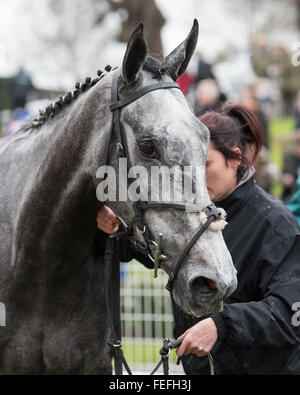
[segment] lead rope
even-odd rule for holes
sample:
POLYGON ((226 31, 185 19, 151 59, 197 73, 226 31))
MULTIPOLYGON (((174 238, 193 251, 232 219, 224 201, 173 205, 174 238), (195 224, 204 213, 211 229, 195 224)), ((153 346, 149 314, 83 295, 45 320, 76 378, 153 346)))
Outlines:
MULTIPOLYGON (((169 356, 171 352, 171 350, 177 347, 183 342, 184 338, 185 337, 182 337, 173 342, 172 342, 168 339, 164 340, 162 349, 160 351, 161 359, 154 369, 150 374, 150 375, 154 375, 161 366, 162 365, 163 365, 163 369, 164 375, 169 375, 169 356)), ((209 353, 208 356, 208 360, 210 368, 210 375, 215 375, 214 361, 213 360, 211 353, 209 353)))
POLYGON ((121 338, 120 302, 120 265, 114 265, 114 259, 116 251, 116 237, 109 237, 106 244, 104 259, 104 266, 107 273, 111 274, 110 278, 105 281, 105 288, 106 302, 109 322, 112 337, 108 344, 111 348, 114 357, 115 371, 115 375, 122 375, 123 373, 122 368, 123 364, 129 376, 133 374, 132 373, 123 354, 121 338), (113 309, 110 303, 109 287, 110 281, 111 279, 111 288, 114 292, 113 298, 116 302, 113 309), (113 315, 116 321, 114 323, 113 315))
POLYGON ((215 375, 215 371, 213 358, 210 352, 208 355, 208 359, 210 367, 210 375, 215 375))

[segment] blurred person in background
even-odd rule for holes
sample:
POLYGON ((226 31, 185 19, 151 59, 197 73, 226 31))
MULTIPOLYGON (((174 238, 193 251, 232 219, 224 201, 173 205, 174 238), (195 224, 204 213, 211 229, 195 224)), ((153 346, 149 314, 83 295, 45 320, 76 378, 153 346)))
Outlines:
POLYGON ((194 87, 195 81, 194 75, 186 71, 177 81, 178 84, 182 92, 186 97, 192 88, 194 87))
POLYGON ((195 89, 194 96, 194 111, 196 116, 199 116, 207 111, 216 109, 227 100, 227 96, 220 90, 218 82, 213 70, 213 65, 205 60, 203 55, 201 52, 197 52, 196 56, 198 57, 196 76, 195 75, 194 88, 195 89))
POLYGON ((279 169, 274 165, 269 162, 269 149, 270 145, 269 140, 269 124, 268 119, 262 108, 259 100, 256 96, 256 89, 255 85, 249 85, 245 86, 242 94, 241 103, 254 112, 260 124, 262 132, 263 140, 263 146, 260 152, 254 165, 256 172, 256 176, 255 176, 257 184, 267 192, 270 193, 274 182, 279 180, 279 169))
POLYGON ((296 105, 295 116, 294 114, 295 122, 295 127, 296 129, 300 129, 300 90, 297 95, 296 105))
POLYGON ((284 153, 283 163, 282 178, 283 187, 282 198, 283 202, 287 203, 291 199, 293 194, 295 190, 296 184, 297 179, 300 174, 300 130, 297 130, 292 136, 291 148, 284 153))
POLYGON ((258 156, 254 164, 255 170, 255 179, 257 184, 264 190, 271 194, 273 185, 276 182, 280 182, 281 178, 281 174, 279 169, 276 164, 270 162, 269 157, 269 153, 267 149, 263 146, 261 151, 258 156))
POLYGON ((254 71, 259 78, 276 80, 281 94, 283 109, 283 113, 287 116, 293 116, 294 110, 294 104, 300 85, 300 68, 293 65, 290 51, 281 45, 275 46, 275 47, 265 42, 252 47, 252 63, 254 71))
POLYGON ((241 103, 253 111, 256 115, 259 121, 262 130, 263 140, 263 145, 268 151, 270 146, 269 141, 269 124, 268 119, 266 115, 262 109, 260 102, 256 96, 255 90, 255 86, 245 86, 243 92, 241 100, 241 103))
POLYGON ((32 81, 30 77, 23 69, 24 68, 20 68, 20 69, 16 75, 11 79, 11 91, 12 95, 13 109, 25 108, 27 101, 28 96, 31 91, 32 91, 34 87, 32 81))
POLYGON ((300 175, 297 179, 295 190, 295 191, 287 205, 287 207, 293 214, 296 218, 300 227, 300 175))
POLYGON ((213 73, 212 66, 211 64, 205 61, 203 56, 201 52, 199 52, 196 54, 198 58, 197 68, 197 72, 195 82, 197 84, 201 81, 205 79, 213 79, 215 78, 213 73))
POLYGON ((197 85, 196 90, 196 100, 194 108, 194 112, 197 117, 211 110, 215 110, 221 106, 222 102, 220 99, 221 93, 218 87, 216 80, 211 78, 212 79, 204 79, 200 81, 197 85))

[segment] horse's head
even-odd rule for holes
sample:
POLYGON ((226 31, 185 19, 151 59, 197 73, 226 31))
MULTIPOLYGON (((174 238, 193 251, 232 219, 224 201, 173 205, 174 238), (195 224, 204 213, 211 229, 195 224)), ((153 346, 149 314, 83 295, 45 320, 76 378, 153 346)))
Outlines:
MULTIPOLYGON (((193 197, 199 207, 204 208, 211 203, 207 192, 205 174, 205 164, 209 140, 209 131, 194 115, 180 90, 176 88, 174 82, 184 73, 196 46, 198 35, 198 25, 196 20, 187 39, 162 61, 148 57, 147 46, 143 34, 143 26, 139 25, 133 33, 129 41, 121 70, 113 71, 115 88, 112 95, 117 104, 111 108, 115 113, 115 125, 110 142, 109 163, 122 175, 117 180, 116 202, 112 199, 107 203, 118 215, 131 224, 137 240, 155 254, 153 247, 148 244, 147 231, 158 242, 159 234, 164 234, 160 248, 167 259, 160 262, 161 268, 171 276, 180 256, 201 225, 199 212, 177 209, 175 205, 142 206, 138 200, 166 202, 178 202, 182 196, 186 203, 186 197, 182 192, 190 184, 193 197), (161 185, 157 176, 159 171, 163 171, 165 176, 170 176, 161 185), (127 190, 126 181, 128 169, 131 181, 127 190), (159 89, 153 89, 148 87, 154 85, 159 89), (164 88, 158 84, 165 84, 164 88), (126 159, 129 166, 127 170, 126 159)), ((236 272, 220 231, 212 231, 208 229, 191 247, 182 258, 182 262, 172 288, 174 300, 185 312, 198 316, 222 310, 222 300, 236 288, 236 272)))

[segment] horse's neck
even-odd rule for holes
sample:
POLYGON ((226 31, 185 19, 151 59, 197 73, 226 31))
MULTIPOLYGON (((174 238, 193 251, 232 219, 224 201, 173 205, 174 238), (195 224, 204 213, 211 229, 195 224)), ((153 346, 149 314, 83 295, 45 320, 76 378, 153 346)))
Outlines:
MULTIPOLYGON (((93 243, 96 231, 96 217, 100 204, 97 200, 93 166, 95 166, 93 157, 94 151, 93 143, 95 139, 92 134, 93 126, 93 116, 87 116, 83 119, 78 115, 69 115, 63 125, 63 129, 58 132, 54 130, 52 135, 46 130, 46 141, 40 136, 40 145, 35 148, 47 150, 47 155, 41 155, 42 161, 37 167, 34 180, 26 195, 19 214, 17 229, 16 247, 16 255, 23 259, 22 254, 33 254, 35 260, 45 260, 61 262, 75 264, 86 256, 93 243), (29 231, 24 233, 24 229, 29 231)), ((103 125, 104 130, 110 125, 103 125)), ((36 133, 42 133, 45 131, 41 130, 36 133)), ((102 148, 105 152, 105 143, 102 148)), ((102 130, 97 130, 98 135, 102 130)))

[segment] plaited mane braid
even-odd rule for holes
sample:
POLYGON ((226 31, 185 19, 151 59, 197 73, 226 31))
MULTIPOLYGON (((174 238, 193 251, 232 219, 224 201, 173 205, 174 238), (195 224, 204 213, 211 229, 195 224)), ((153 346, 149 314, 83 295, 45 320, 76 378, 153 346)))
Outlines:
MULTIPOLYGON (((81 93, 85 92, 98 83, 106 74, 106 73, 99 69, 97 72, 98 77, 94 79, 87 77, 83 83, 76 82, 75 86, 75 90, 71 92, 67 92, 66 96, 59 96, 57 100, 49 105, 43 110, 39 110, 39 116, 35 118, 32 122, 31 127, 35 129, 39 128, 46 122, 49 117, 52 118, 68 105, 69 105, 75 100, 76 100, 81 93)), ((105 71, 108 73, 113 70, 109 65, 105 67, 105 71)))
MULTIPOLYGON (((36 129, 40 128, 48 119, 48 118, 52 118, 68 105, 70 105, 73 101, 77 99, 80 94, 87 91, 92 87, 98 83, 108 73, 116 69, 109 65, 107 65, 104 70, 106 71, 98 70, 97 73, 98 77, 94 79, 87 77, 83 83, 76 82, 75 86, 75 90, 71 92, 67 92, 66 96, 60 96, 57 100, 46 107, 46 109, 39 111, 39 116, 34 119, 30 124, 25 126, 22 130, 36 129)), ((143 67, 143 69, 149 72, 153 75, 153 78, 159 79, 168 71, 163 68, 161 62, 154 57, 148 56, 143 67)))

